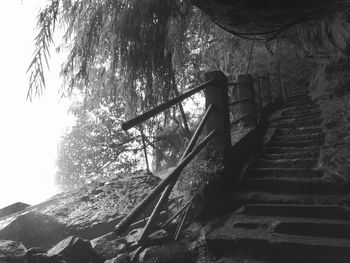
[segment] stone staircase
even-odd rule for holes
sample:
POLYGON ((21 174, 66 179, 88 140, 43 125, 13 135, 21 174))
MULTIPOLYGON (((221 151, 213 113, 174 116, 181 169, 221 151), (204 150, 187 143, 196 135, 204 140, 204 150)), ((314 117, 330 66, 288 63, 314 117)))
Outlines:
POLYGON ((278 115, 270 119, 270 126, 275 129, 275 133, 269 143, 265 146, 251 165, 245 175, 239 191, 233 198, 235 207, 241 207, 234 212, 218 226, 207 234, 206 239, 208 247, 216 257, 221 258, 220 262, 312 262, 325 263, 350 262, 350 210, 349 185, 341 181, 328 178, 320 171, 316 169, 320 153, 320 148, 323 144, 325 136, 321 127, 322 121, 320 108, 305 94, 294 94, 283 106, 278 115))

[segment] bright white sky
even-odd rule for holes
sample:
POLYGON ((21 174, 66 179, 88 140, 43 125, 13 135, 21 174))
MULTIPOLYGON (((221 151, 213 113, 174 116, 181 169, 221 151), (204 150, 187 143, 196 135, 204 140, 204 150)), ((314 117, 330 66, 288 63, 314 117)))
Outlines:
POLYGON ((0 2, 0 31, 1 35, 0 48, 0 149, 0 208, 18 201, 35 204, 45 200, 57 192, 54 182, 54 175, 57 168, 55 164, 57 152, 57 145, 63 130, 73 122, 72 117, 67 115, 68 101, 59 100, 58 90, 61 86, 61 81, 58 75, 60 62, 56 54, 51 53, 50 73, 47 77, 47 89, 42 98, 36 99, 32 102, 26 101, 26 94, 28 86, 28 78, 26 71, 31 59, 33 48, 33 40, 36 34, 34 30, 36 23, 36 17, 39 6, 47 1, 41 0, 13 0, 0 2))

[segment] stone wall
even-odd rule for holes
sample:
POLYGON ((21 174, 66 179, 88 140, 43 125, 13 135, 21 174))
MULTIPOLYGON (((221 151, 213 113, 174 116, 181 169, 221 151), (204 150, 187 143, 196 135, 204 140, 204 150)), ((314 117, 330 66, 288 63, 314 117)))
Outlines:
POLYGON ((318 72, 310 85, 312 98, 317 101, 320 105, 324 121, 323 126, 326 136, 324 145, 321 151, 321 155, 319 168, 325 171, 329 177, 341 179, 350 180, 350 65, 346 59, 341 59, 328 62, 320 67, 318 72))

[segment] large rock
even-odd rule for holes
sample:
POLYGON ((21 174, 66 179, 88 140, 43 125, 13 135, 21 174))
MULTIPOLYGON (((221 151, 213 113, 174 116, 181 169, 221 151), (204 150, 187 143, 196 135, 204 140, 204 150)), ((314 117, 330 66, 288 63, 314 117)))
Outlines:
POLYGON ((30 206, 31 205, 20 202, 17 202, 13 204, 12 204, 1 209, 0 210, 0 218, 3 217, 19 212, 30 206))
POLYGON ((164 245, 159 246, 155 246, 147 248, 142 252, 140 253, 139 258, 140 262, 145 263, 161 262, 162 263, 192 263, 192 256, 189 250, 185 246, 180 244, 176 242, 172 242, 164 245))
POLYGON ((312 91, 311 96, 319 103, 322 114, 324 120, 323 125, 323 129, 325 133, 325 141, 320 154, 319 168, 323 170, 326 176, 333 179, 350 181, 350 107, 350 68, 347 60, 336 60, 329 63, 318 72, 312 82, 310 87, 312 91))
POLYGON ((334 9, 337 1, 329 0, 307 0, 309 1, 297 0, 292 1, 286 0, 271 0, 267 1, 261 0, 247 0, 243 1, 235 0, 192 0, 192 2, 208 15, 219 25, 232 32, 252 33, 256 32, 260 32, 260 33, 278 29, 278 25, 290 23, 292 21, 298 22, 301 16, 306 20, 308 15, 316 15, 310 11, 317 9, 317 12, 327 12, 328 15, 331 7, 334 9))
MULTIPOLYGON (((151 174, 143 172, 120 176, 120 177, 92 183, 77 190, 66 193, 61 193, 42 203, 34 206, 28 207, 23 211, 11 217, 1 220, 0 218, 0 238, 23 241, 23 244, 28 247, 38 246, 45 247, 49 247, 59 241, 71 235, 76 235, 89 240, 114 231, 115 227, 130 210, 137 204, 160 182, 160 178, 151 174)), ((141 218, 147 217, 150 214, 151 208, 139 217, 141 218)))
POLYGON ((340 13, 333 19, 329 25, 330 36, 333 44, 340 50, 345 54, 349 55, 350 53, 350 18, 347 12, 345 13, 340 13))
POLYGON ((26 261, 26 253, 27 251, 25 247, 22 243, 8 240, 0 240, 0 263, 13 263, 11 262, 18 263, 25 263, 26 261))
POLYGON ((111 259, 126 251, 127 249, 126 240, 123 238, 116 239, 114 232, 109 234, 105 235, 95 239, 91 240, 91 244, 93 249, 95 250, 98 255, 102 256, 107 259, 111 259))
POLYGON ((69 263, 102 263, 106 260, 97 254, 93 249, 89 241, 80 238, 75 236, 70 236, 60 242, 47 252, 47 256, 54 259, 62 257, 69 263))
POLYGON ((105 261, 105 263, 129 263, 131 262, 130 255, 128 254, 121 254, 116 257, 112 259, 105 261))
POLYGON ((48 247, 56 243, 69 235, 70 230, 64 225, 59 222, 53 217, 48 215, 32 212, 21 215, 0 231, 0 238, 22 242, 26 247, 48 247))
POLYGON ((158 230, 157 230, 149 234, 149 235, 146 239, 142 241, 142 245, 145 247, 149 247, 154 246, 161 245, 174 241, 173 237, 166 231, 162 229, 158 230))

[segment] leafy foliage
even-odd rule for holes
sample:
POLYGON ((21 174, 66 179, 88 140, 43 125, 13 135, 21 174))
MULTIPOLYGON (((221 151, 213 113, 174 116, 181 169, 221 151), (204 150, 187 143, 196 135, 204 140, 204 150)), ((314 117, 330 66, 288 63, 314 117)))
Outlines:
MULTIPOLYGON (((144 163, 140 131, 145 134, 148 153, 152 153, 154 170, 164 169, 175 164, 182 152, 201 115, 201 111, 191 109, 185 110, 180 104, 149 121, 129 134, 120 131, 120 125, 123 121, 175 96, 190 86, 201 83, 203 72, 220 69, 230 75, 246 73, 252 42, 239 39, 214 25, 186 0, 167 1, 159 0, 109 0, 103 1, 51 0, 50 4, 40 12, 38 19, 39 32, 35 44, 37 48, 34 59, 29 68, 33 76, 39 76, 30 80, 29 98, 41 93, 41 89, 45 83, 41 58, 43 54, 47 54, 56 22, 65 28, 63 43, 58 49, 68 48, 69 54, 62 68, 62 74, 67 82, 62 95, 77 95, 71 99, 76 100, 71 110, 77 120, 75 125, 62 139, 59 150, 57 182, 63 189, 70 189, 101 177, 137 169, 144 163)), ((191 102, 198 107, 203 98, 199 95, 191 102)), ((266 52, 266 48, 259 47, 255 55, 266 52)))
POLYGON ((59 154, 57 162, 59 170, 56 176, 56 182, 64 190, 74 189, 84 184, 103 177, 114 176, 121 171, 130 171, 137 163, 138 154, 139 150, 134 147, 135 141, 140 141, 140 136, 126 133, 118 129, 123 119, 121 107, 122 103, 110 105, 99 105, 99 107, 89 111, 85 109, 79 104, 72 106, 71 110, 77 118, 75 125, 62 138, 59 148, 59 154))
POLYGON ((29 66, 27 73, 30 72, 30 86, 27 94, 27 98, 32 99, 34 95, 40 96, 45 86, 45 82, 43 61, 43 57, 48 68, 49 66, 48 59, 50 55, 49 50, 49 46, 53 43, 53 39, 52 34, 55 29, 55 25, 57 20, 58 12, 59 0, 52 0, 51 4, 47 6, 44 10, 39 13, 37 25, 39 29, 39 33, 35 39, 35 49, 34 53, 33 58, 29 66))

